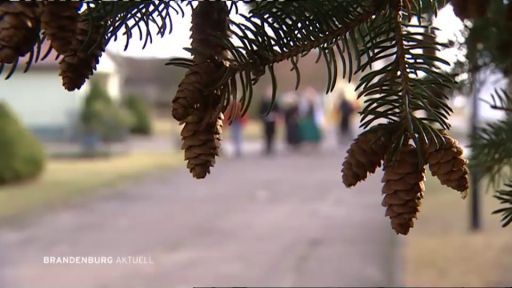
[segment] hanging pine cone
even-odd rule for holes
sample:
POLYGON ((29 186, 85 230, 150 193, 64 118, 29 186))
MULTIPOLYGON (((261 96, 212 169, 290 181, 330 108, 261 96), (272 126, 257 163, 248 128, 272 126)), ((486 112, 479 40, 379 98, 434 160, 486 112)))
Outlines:
POLYGON ((203 63, 193 65, 187 72, 184 78, 180 83, 176 95, 172 101, 172 116, 178 121, 183 121, 191 114, 194 109, 194 106, 201 101, 201 99, 218 79, 218 78, 222 76, 221 70, 222 68, 210 62, 205 62, 203 63))
POLYGON ((75 38, 72 45, 69 50, 65 53, 63 58, 60 63, 60 74, 63 81, 63 85, 69 92, 80 88, 94 71, 105 48, 105 40, 101 24, 91 23, 85 18, 78 23, 75 38))
POLYGON ((39 38, 40 27, 39 10, 37 3, 33 2, 12 2, 7 1, 0 3, 0 63, 13 63, 17 58, 26 54, 31 51, 31 50, 39 38))
POLYGON ((194 9, 192 13, 191 40, 191 48, 194 50, 193 59, 196 64, 191 67, 182 81, 179 85, 179 88, 172 102, 172 115, 178 121, 182 121, 190 115, 197 104, 200 100, 201 95, 209 92, 214 85, 219 81, 225 68, 222 62, 225 58, 225 47, 221 45, 219 41, 214 40, 213 37, 219 37, 228 38, 228 17, 229 13, 226 3, 221 1, 201 1, 194 9))
POLYGON ((351 145, 348 151, 342 166, 342 178, 345 186, 350 187, 355 185, 360 181, 365 180, 369 173, 374 173, 377 167, 381 167, 381 162, 388 149, 390 136, 384 125, 379 125, 360 134, 351 145))
POLYGON ((216 57, 219 60, 223 60, 225 51, 225 47, 217 40, 213 37, 219 37, 224 39, 228 39, 229 19, 229 11, 227 5, 222 1, 200 1, 192 13, 191 40, 191 47, 197 51, 194 55, 194 61, 198 62, 202 62, 216 57))
POLYGON ((186 124, 181 133, 183 142, 182 147, 185 151, 185 160, 187 160, 187 167, 195 178, 203 178, 209 173, 215 162, 215 157, 219 154, 223 116, 221 112, 222 104, 222 96, 218 93, 219 81, 223 78, 226 67, 224 63, 226 50, 215 37, 228 38, 228 11, 226 3, 222 1, 199 1, 192 13, 192 23, 191 32, 193 55, 193 64, 180 84, 177 93, 172 102, 172 114, 175 119, 186 124))
POLYGON ((57 1, 43 1, 42 5, 41 24, 46 36, 50 40, 52 48, 56 50, 60 54, 64 54, 72 47, 75 37, 80 16, 78 11, 79 11, 81 5, 81 1, 69 1, 65 2, 57 1))
POLYGON ((426 148, 426 160, 429 165, 430 170, 433 176, 436 176, 442 184, 463 193, 464 197, 469 186, 467 162, 462 156, 463 152, 457 141, 446 134, 446 132, 443 132, 443 137, 445 140, 445 144, 437 148, 433 144, 426 148))
POLYGON ((185 150, 185 159, 187 162, 187 166, 194 178, 201 179, 210 173, 210 168, 214 166, 215 162, 215 157, 219 155, 223 118, 222 113, 218 113, 217 119, 204 123, 204 114, 199 110, 195 110, 184 122, 185 124, 181 132, 182 140, 182 144, 181 148, 185 150))
POLYGON ((398 152, 396 158, 393 162, 384 161, 384 175, 382 181, 384 184, 382 191, 384 197, 382 204, 386 209, 386 216, 390 217, 392 229, 398 234, 406 235, 414 225, 414 220, 417 216, 423 195, 424 189, 424 168, 419 168, 419 161, 416 149, 411 145, 407 145, 398 152))
POLYGON ((487 8, 490 0, 451 0, 451 4, 453 7, 454 12, 456 16, 463 20, 466 19, 473 19, 482 17, 487 14, 487 8))
POLYGON ((194 178, 201 179, 210 173, 210 168, 214 166, 215 162, 215 157, 219 155, 221 137, 223 121, 223 115, 221 112, 221 96, 215 93, 201 95, 200 103, 194 106, 192 113, 183 121, 185 124, 181 132, 182 140, 182 149, 185 150, 185 159, 188 163, 187 166, 194 178))

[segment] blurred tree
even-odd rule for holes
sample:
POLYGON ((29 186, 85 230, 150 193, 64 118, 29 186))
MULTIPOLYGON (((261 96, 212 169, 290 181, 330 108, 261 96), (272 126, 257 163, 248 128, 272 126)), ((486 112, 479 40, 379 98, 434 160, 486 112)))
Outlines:
POLYGON ((143 99, 134 95, 128 95, 124 100, 124 105, 130 112, 133 118, 133 122, 130 128, 130 132, 134 134, 146 135, 150 135, 152 131, 151 119, 151 115, 149 107, 143 99))
POLYGON ((101 112, 99 107, 104 106, 109 106, 113 105, 112 99, 111 99, 106 90, 102 88, 99 84, 93 81, 91 83, 90 90, 84 102, 82 111, 81 116, 81 123, 83 124, 86 131, 90 131, 92 132, 101 129, 102 124, 101 117, 101 112))
MULTIPOLYGON (((187 48, 192 58, 172 58, 167 64, 185 68, 187 72, 172 102, 172 116, 185 126, 181 133, 188 167, 195 178, 203 178, 209 173, 219 153, 223 113, 231 101, 239 101, 245 113, 252 101, 253 87, 264 75, 269 75, 272 85, 272 99, 275 100, 279 77, 274 68, 277 63, 288 61, 296 75, 296 88, 301 84, 301 59, 314 50, 318 53, 318 63, 323 63, 327 73, 325 91, 331 92, 340 76, 350 81, 358 74, 358 97, 364 99, 365 105, 361 112, 361 126, 365 131, 354 141, 343 164, 343 181, 348 186, 356 185, 383 164, 384 168, 383 204, 396 232, 406 234, 413 225, 424 190, 424 166, 428 164, 431 171, 445 185, 459 191, 464 195, 468 187, 468 172, 461 148, 447 133, 450 127, 448 118, 453 109, 447 104, 447 91, 453 88, 454 80, 440 67, 449 63, 433 53, 447 46, 437 41, 430 20, 445 3, 438 0, 321 0, 317 1, 252 1, 247 14, 238 9, 242 2, 202 1, 81 1, 82 7, 74 2, 61 2, 42 1, 32 5, 15 2, 0 2, 0 20, 7 30, 33 36, 33 27, 39 27, 62 57, 60 64, 64 87, 69 90, 78 89, 93 72, 106 45, 113 39, 125 36, 127 48, 136 35, 144 41, 144 48, 155 36, 162 36, 172 30, 172 19, 192 10, 191 47, 187 48), (18 24, 27 19, 34 22, 30 29, 18 24), (239 14, 238 20, 231 19, 232 14, 239 14)), ((29 53, 27 66, 48 54, 40 51, 42 37, 27 37, 17 43, 3 33, 0 37, 0 53, 22 56, 29 53), (32 44, 33 49, 26 51, 27 44, 32 44)), ((501 0, 451 0, 456 13, 461 19, 473 19, 486 15, 487 5, 501 0)), ((5 64, 10 67, 8 77, 15 71, 17 63, 5 64)), ((505 41, 493 45, 505 51, 505 41)))
MULTIPOLYGON (((470 82, 475 89, 480 89, 481 83, 476 83, 481 77, 477 77, 478 73, 485 73, 484 70, 500 72, 508 79, 512 70, 512 36, 510 32, 512 28, 512 2, 501 1, 481 1, 480 6, 485 8, 478 11, 470 12, 478 14, 476 18, 471 21, 466 21, 466 36, 464 44, 467 62, 458 64, 458 73, 468 73, 470 82)), ((470 166, 481 173, 480 178, 485 177, 494 188, 498 190, 495 197, 507 206, 494 212, 502 214, 502 225, 506 226, 512 223, 512 173, 512 148, 509 144, 512 140, 512 120, 512 104, 508 89, 500 89, 495 91, 492 100, 488 103, 492 108, 506 112, 505 119, 490 123, 481 128, 477 129, 472 137, 472 152, 470 166), (503 189, 498 189, 505 184, 503 189)), ((457 9, 456 5, 455 12, 459 14, 463 13, 463 5, 457 9)))
POLYGON ((0 185, 3 184, 25 180, 33 178, 37 176, 43 171, 45 160, 45 156, 42 146, 38 141, 18 120, 10 110, 4 103, 0 103, 0 185))
POLYGON ((512 36, 510 32, 512 28, 512 5, 504 3, 507 1, 491 1, 486 14, 471 22, 467 23, 468 35, 465 42, 467 49, 466 57, 471 69, 478 70, 484 67, 491 66, 502 71, 507 77, 512 71, 512 51, 510 48, 512 44, 512 36))
POLYGON ((89 92, 85 99, 81 114, 81 122, 84 133, 84 147, 88 153, 96 154, 100 140, 107 143, 121 141, 125 139, 128 131, 132 124, 133 119, 129 111, 123 109, 114 103, 106 91, 97 83, 93 81, 89 92))

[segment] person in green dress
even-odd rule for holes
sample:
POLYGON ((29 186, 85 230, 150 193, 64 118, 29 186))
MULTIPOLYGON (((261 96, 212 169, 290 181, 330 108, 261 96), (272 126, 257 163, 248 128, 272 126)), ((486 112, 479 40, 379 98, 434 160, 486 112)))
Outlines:
POLYGON ((322 134, 319 125, 317 112, 318 114, 317 100, 316 102, 318 96, 312 88, 308 88, 305 92, 303 99, 302 111, 302 115, 299 121, 299 127, 302 141, 306 143, 319 144, 322 138, 322 134))

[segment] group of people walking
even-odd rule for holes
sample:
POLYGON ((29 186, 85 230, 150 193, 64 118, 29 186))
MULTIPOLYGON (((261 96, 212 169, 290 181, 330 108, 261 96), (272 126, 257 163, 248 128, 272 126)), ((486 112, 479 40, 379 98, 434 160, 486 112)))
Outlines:
MULTIPOLYGON (((323 99, 313 88, 309 87, 298 93, 292 92, 282 95, 276 99, 272 99, 272 92, 269 87, 261 99, 258 113, 262 124, 262 129, 264 140, 263 154, 270 155, 275 152, 275 141, 279 123, 284 123, 284 127, 285 139, 288 147, 293 150, 297 150, 302 147, 309 147, 313 149, 318 147, 324 137, 323 132, 323 128, 325 125, 325 115, 323 99)), ((351 125, 351 118, 356 109, 351 101, 342 96, 337 107, 340 117, 339 125, 337 129, 341 139, 352 138, 351 125)), ((240 111, 239 107, 233 107, 227 111, 225 117, 230 119, 231 138, 234 145, 234 152, 235 156, 241 156, 242 130, 243 124, 247 121, 246 117, 239 118, 240 115, 227 115, 235 111, 240 111)), ((240 105, 238 102, 234 105, 240 105)))
POLYGON ((321 141, 322 137, 321 128, 323 124, 323 111, 321 103, 319 103, 319 99, 314 92, 306 90, 307 93, 303 95, 290 94, 284 95, 282 101, 272 103, 271 97, 267 96, 263 98, 260 108, 260 113, 264 129, 265 145, 264 154, 272 154, 274 151, 274 142, 276 131, 276 127, 278 120, 283 119, 285 126, 286 142, 290 148, 296 149, 303 145, 308 144, 315 147, 321 141))
MULTIPOLYGON (((264 154, 272 154, 274 150, 274 143, 277 121, 280 119, 284 120, 286 142, 290 148, 295 150, 302 146, 317 147, 323 137, 323 128, 325 125, 325 113, 322 98, 313 88, 308 87, 300 93, 289 93, 281 96, 281 101, 274 101, 273 106, 271 97, 269 92, 263 99, 260 108, 260 113, 264 128, 265 142, 264 154)), ((339 132, 340 138, 345 138, 352 137, 351 129, 351 119, 355 109, 354 105, 343 96, 338 107, 340 115, 339 132)))

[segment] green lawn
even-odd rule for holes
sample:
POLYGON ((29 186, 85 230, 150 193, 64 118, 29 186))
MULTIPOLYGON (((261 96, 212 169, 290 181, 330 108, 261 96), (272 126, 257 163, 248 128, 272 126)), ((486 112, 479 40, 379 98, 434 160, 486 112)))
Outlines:
POLYGON ((437 179, 428 178, 426 185, 426 192, 419 218, 405 241, 405 271, 404 279, 407 286, 509 286, 512 282, 512 228, 501 228, 499 224, 499 216, 491 214, 499 205, 490 192, 482 195, 483 201, 482 217, 483 229, 478 232, 472 232, 468 229, 469 225, 469 209, 470 199, 461 200, 459 193, 440 185, 437 179))
POLYGON ((59 205, 101 190, 101 188, 113 186, 123 181, 131 181, 135 178, 156 170, 174 166, 181 162, 182 156, 179 152, 167 153, 136 153, 113 156, 109 158, 69 159, 50 159, 45 171, 38 179, 28 182, 8 186, 0 187, 0 220, 12 216, 21 216, 53 206, 59 205))

